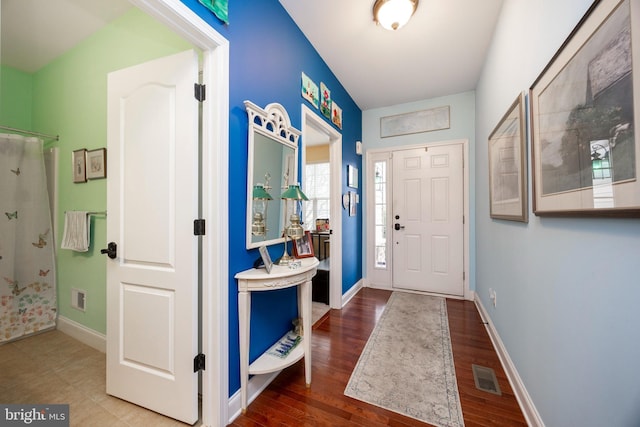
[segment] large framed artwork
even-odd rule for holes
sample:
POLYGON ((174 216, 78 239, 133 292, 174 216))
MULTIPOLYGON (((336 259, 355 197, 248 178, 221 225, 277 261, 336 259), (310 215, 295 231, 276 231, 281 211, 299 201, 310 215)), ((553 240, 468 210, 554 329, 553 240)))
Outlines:
POLYGON ((527 193, 527 179, 525 155, 526 149, 526 131, 525 98, 524 94, 520 94, 507 111, 489 137, 489 177, 490 199, 490 216, 494 218, 524 222, 528 222, 527 193))
POLYGON ((640 217, 639 148, 639 137, 635 132, 635 123, 639 123, 640 84, 634 71, 634 65, 640 66, 640 0, 600 0, 595 2, 565 42, 530 88, 532 145, 533 211, 538 216, 593 216, 640 217))

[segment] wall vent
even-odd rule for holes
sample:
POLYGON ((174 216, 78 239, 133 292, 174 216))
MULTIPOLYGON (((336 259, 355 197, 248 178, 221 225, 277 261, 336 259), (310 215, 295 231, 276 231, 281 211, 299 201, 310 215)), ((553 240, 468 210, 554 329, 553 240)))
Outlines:
POLYGON ((85 312, 86 302, 86 291, 74 288, 71 288, 71 306, 76 309, 85 312))

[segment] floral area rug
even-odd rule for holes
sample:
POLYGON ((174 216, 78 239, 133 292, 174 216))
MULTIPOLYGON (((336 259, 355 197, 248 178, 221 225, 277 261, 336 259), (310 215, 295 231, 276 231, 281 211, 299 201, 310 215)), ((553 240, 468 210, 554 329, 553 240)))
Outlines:
POLYGON ((457 385, 447 317, 446 302, 444 298, 397 292, 393 292, 362 353, 345 390, 344 395, 441 427, 458 427, 464 425, 457 385))

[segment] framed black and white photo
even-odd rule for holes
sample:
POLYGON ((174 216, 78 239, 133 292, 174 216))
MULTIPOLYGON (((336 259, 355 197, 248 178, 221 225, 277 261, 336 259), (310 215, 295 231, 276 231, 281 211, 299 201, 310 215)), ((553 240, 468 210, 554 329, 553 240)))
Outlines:
POLYGON ((315 256, 314 251, 313 243, 310 231, 306 231, 301 239, 293 240, 293 250, 295 258, 302 258, 311 257, 315 256))
POLYGON ((383 138, 434 131, 446 129, 450 129, 450 108, 448 105, 424 110, 383 117, 380 118, 380 137, 383 138))
POLYGON ((635 124, 640 116, 640 84, 633 84, 633 58, 640 57, 640 40, 632 35, 640 33, 640 14, 630 11, 639 7, 636 0, 601 0, 595 2, 530 88, 532 148, 533 212, 541 216, 593 216, 640 217, 640 185, 638 174, 640 167, 639 138, 635 131, 635 124))
POLYGON ((490 214, 491 218, 528 222, 527 201, 527 179, 525 155, 526 149, 526 132, 525 99, 524 94, 520 94, 507 111, 489 137, 489 174, 490 214))
POLYGON ((106 178, 106 148, 99 148, 101 149, 90 150, 86 152, 86 159, 87 179, 93 179, 106 178))
POLYGON ((83 183, 87 181, 86 172, 86 158, 85 160, 86 149, 80 149, 78 150, 74 150, 72 154, 72 165, 73 171, 72 175, 74 183, 83 183))

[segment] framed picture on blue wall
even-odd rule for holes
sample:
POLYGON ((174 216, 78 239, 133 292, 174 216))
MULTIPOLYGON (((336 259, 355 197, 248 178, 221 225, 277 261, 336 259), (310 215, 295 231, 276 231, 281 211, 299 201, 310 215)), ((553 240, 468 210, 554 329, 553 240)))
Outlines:
POLYGON ((347 183, 348 187, 354 188, 358 188, 358 168, 352 165, 347 165, 347 183))
POLYGON ((331 106, 332 102, 331 98, 330 91, 325 84, 321 81, 320 88, 320 97, 321 95, 320 109, 321 113, 328 119, 332 118, 331 117, 331 106))
POLYGON ((316 109, 319 107, 319 90, 317 84, 310 79, 303 71, 301 77, 301 91, 302 97, 312 104, 316 109))

